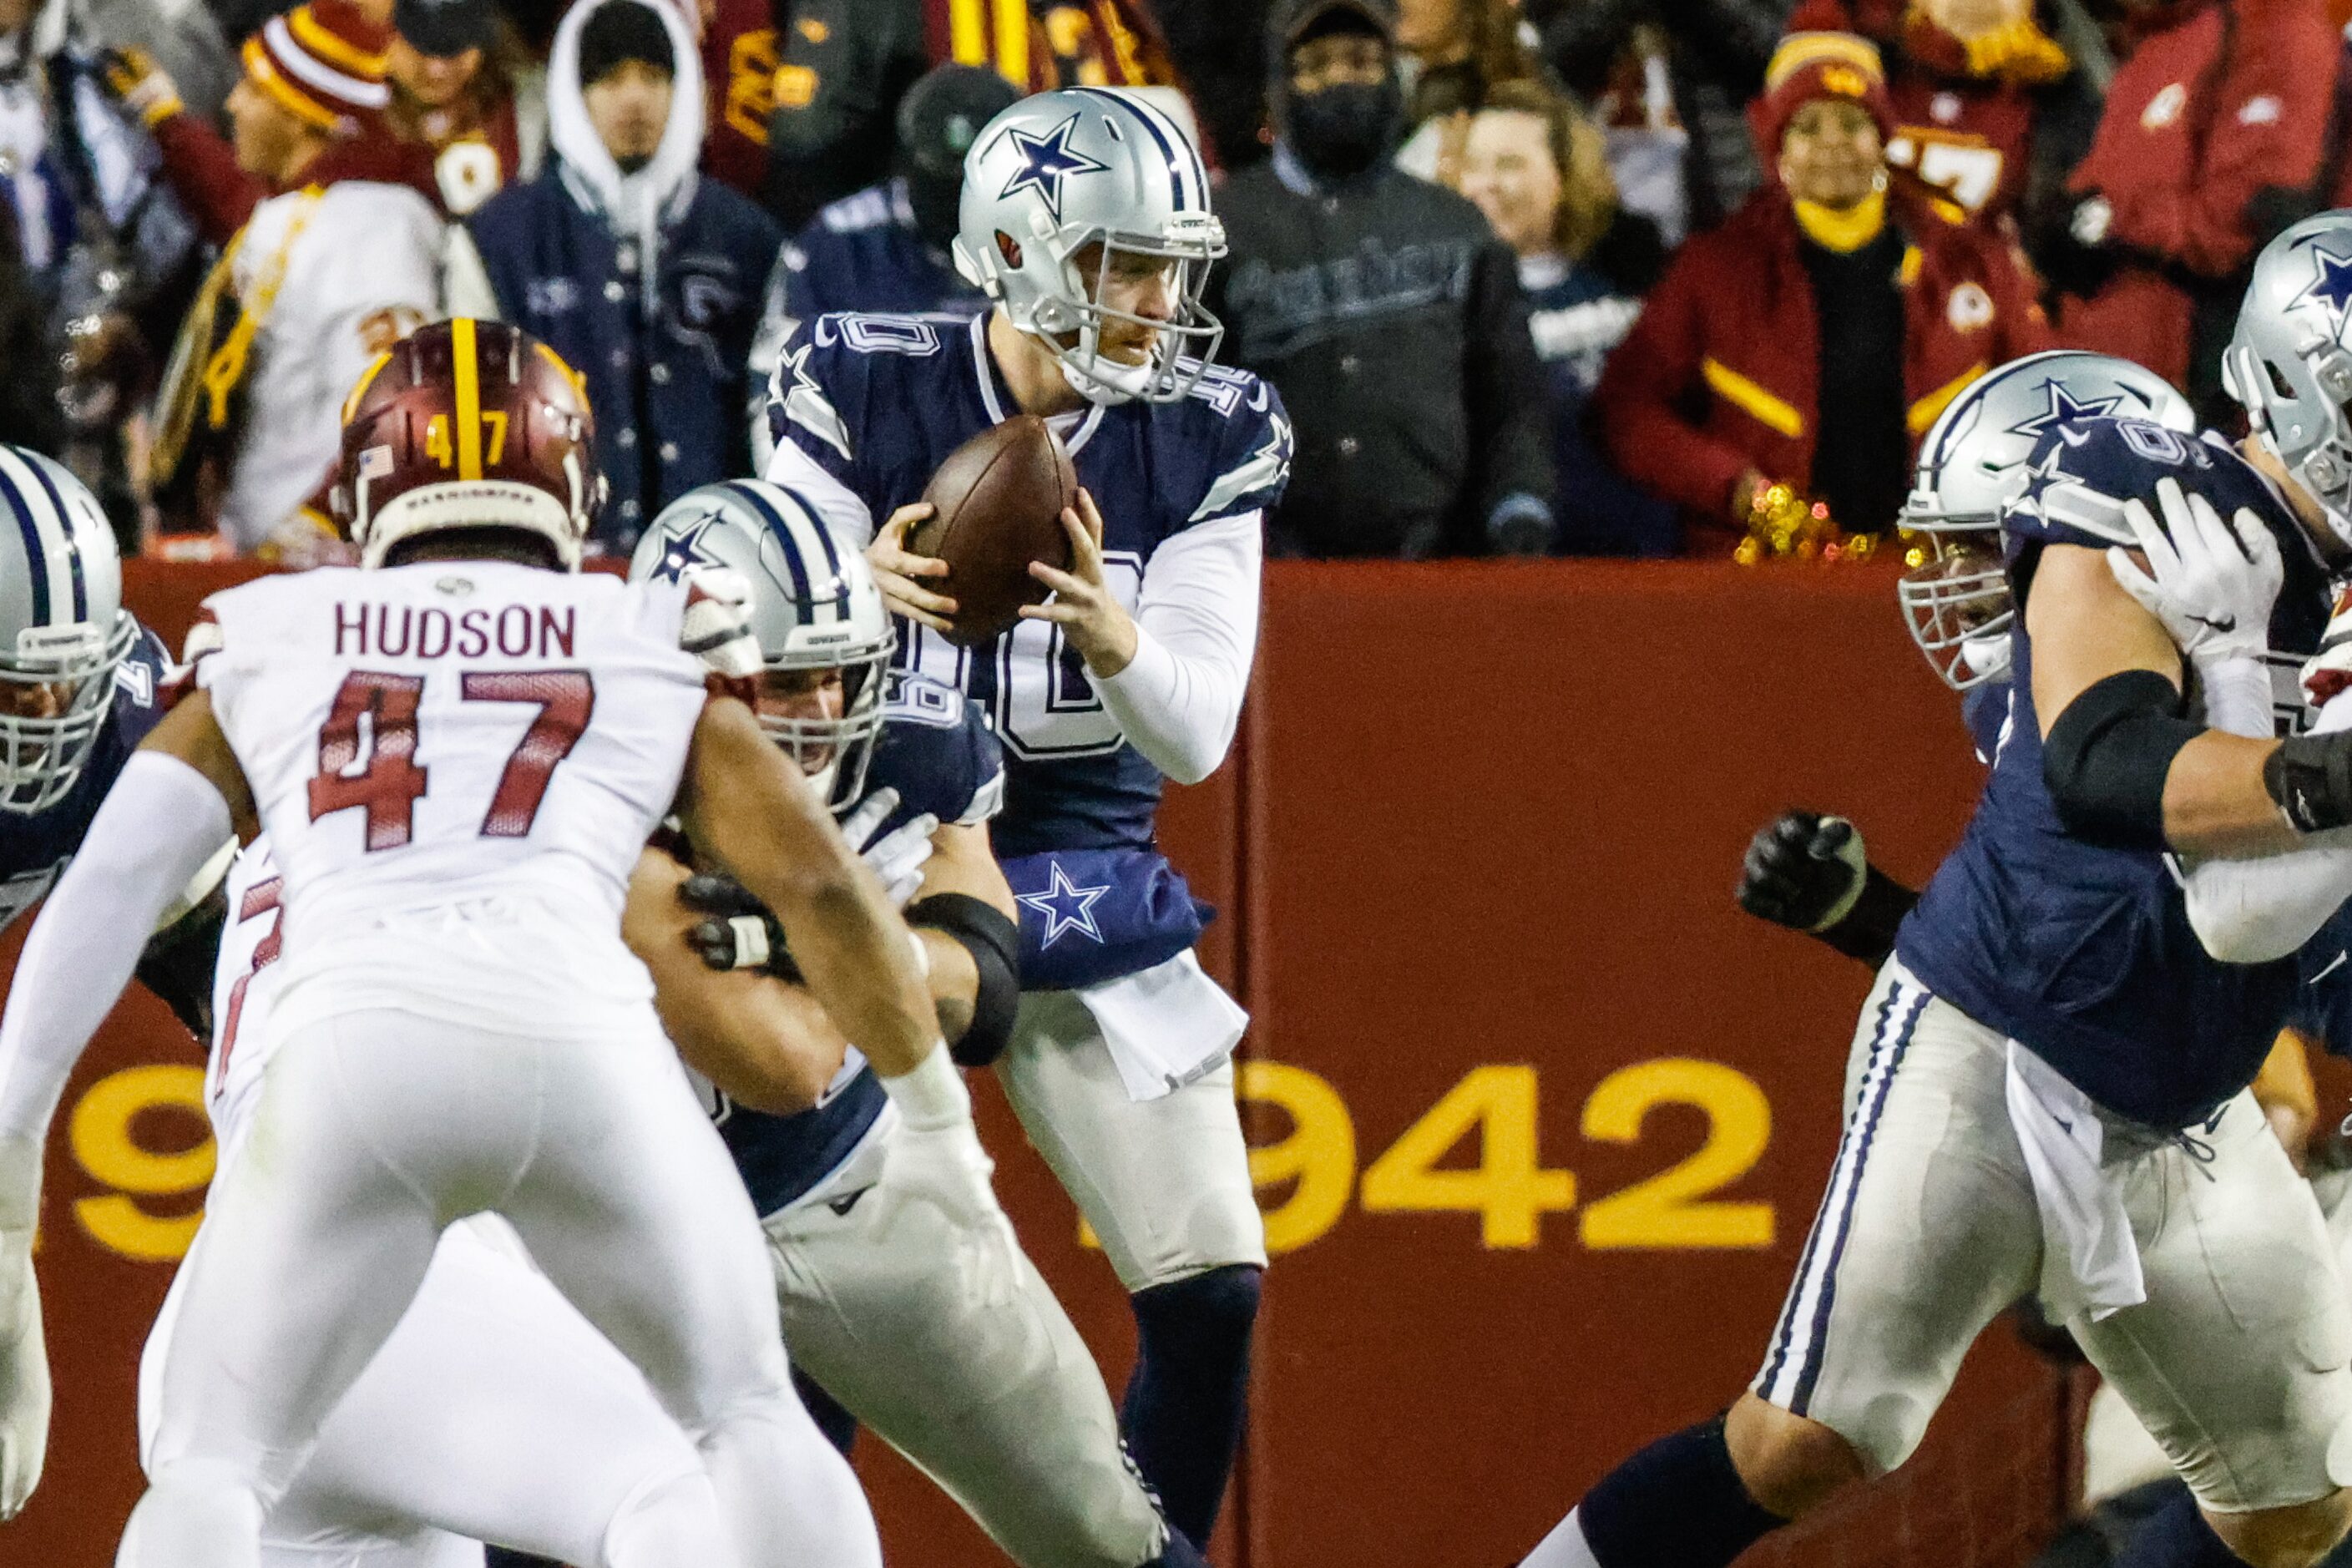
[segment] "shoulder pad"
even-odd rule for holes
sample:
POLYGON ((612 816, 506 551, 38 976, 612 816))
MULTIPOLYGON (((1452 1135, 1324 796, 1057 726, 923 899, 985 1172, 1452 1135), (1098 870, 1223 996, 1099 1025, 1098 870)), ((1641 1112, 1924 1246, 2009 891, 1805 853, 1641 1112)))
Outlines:
POLYGON ((2134 418, 2092 418, 2056 426, 2045 438, 2029 465, 2026 489, 2004 515, 2003 530, 2021 541, 2105 546, 2134 544, 2135 537, 2123 511, 2129 501, 2153 499, 2158 481, 2169 476, 2191 492, 2210 494, 2214 478, 2239 465, 2233 454, 2205 440, 2186 437, 2160 425, 2134 418))
POLYGON ((1209 402, 1220 416, 1221 428, 1215 443, 1213 473, 1203 495, 1186 519, 1188 523, 1208 521, 1243 511, 1270 510, 1278 503, 1287 485, 1295 444, 1291 424, 1279 396, 1271 384, 1251 374, 1211 367, 1189 395, 1209 402))

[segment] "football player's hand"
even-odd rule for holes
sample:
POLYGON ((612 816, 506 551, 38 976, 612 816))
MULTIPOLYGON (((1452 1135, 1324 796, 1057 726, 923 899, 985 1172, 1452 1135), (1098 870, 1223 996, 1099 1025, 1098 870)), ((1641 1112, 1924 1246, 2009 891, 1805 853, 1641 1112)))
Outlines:
POLYGON ((2142 500, 2127 502, 2124 512, 2147 563, 2145 571, 2119 546, 2107 551, 2109 569, 2121 587, 2159 621, 2185 656, 2197 662, 2263 656, 2267 650, 2270 612, 2284 581, 2283 559, 2274 539, 2251 509, 2242 509, 2226 523, 2204 497, 2187 495, 2176 479, 2159 479, 2156 491, 2162 520, 2142 500))
POLYGON ((99 59, 106 89, 149 130, 184 108, 173 80, 146 50, 132 44, 103 51, 99 59))
POLYGON ((1008 1306, 1018 1289, 1018 1246, 1009 1221, 1001 1209, 990 1182, 993 1167, 968 1119, 923 1128, 904 1121, 893 1134, 880 1179, 868 1201, 877 1205, 876 1224, 882 1236, 910 1219, 909 1210, 927 1205, 944 1215, 957 1232, 954 1264, 967 1297, 982 1308, 1008 1306))
POLYGON ((887 787, 873 792, 840 823, 844 837, 880 879, 895 908, 903 909, 920 888, 924 866, 933 853, 931 835, 938 826, 937 816, 927 813, 919 815, 892 831, 877 837, 877 831, 901 802, 897 790, 887 787))
POLYGON ((731 877, 712 873, 699 873, 680 883, 676 893, 681 903, 708 916, 687 930, 686 940, 709 969, 722 973, 740 969, 762 969, 781 979, 798 984, 802 977, 786 947, 783 929, 763 904, 731 877))
POLYGON ((932 517, 936 508, 919 501, 894 510, 867 549, 865 555, 887 607, 895 614, 942 632, 949 629, 957 606, 955 599, 923 587, 922 579, 944 579, 950 570, 946 561, 913 554, 905 548, 906 535, 913 526, 932 517))
POLYGON ((31 1232, 0 1229, 0 1521, 20 1513, 39 1480, 44 1463, 51 1408, 51 1387, 39 1300, 31 1256, 31 1232))
POLYGON ((1790 809, 1759 831, 1751 840, 1736 898, 1741 908, 1753 915, 1797 930, 1811 932, 1826 930, 1850 912, 1866 883, 1866 858, 1862 835, 1847 819, 1790 809))
POLYGON ((1057 624, 1094 675, 1108 678, 1121 672, 1135 655, 1138 635, 1134 621, 1106 584, 1102 547, 1103 522, 1091 493, 1081 487, 1076 509, 1065 509, 1062 520, 1072 542, 1072 569, 1066 573, 1036 561, 1030 564, 1031 574, 1054 591, 1054 598, 1045 605, 1023 606, 1020 616, 1057 624))

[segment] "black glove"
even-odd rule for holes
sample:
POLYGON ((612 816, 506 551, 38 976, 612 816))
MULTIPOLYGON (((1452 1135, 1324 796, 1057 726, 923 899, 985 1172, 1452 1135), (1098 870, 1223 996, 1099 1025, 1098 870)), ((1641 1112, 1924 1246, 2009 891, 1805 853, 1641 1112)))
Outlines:
POLYGON ((755 967, 793 984, 803 979, 789 952, 783 930, 767 907, 730 876, 703 872, 689 878, 677 891, 681 902, 709 916, 688 931, 688 941, 709 968, 722 972, 755 967))
POLYGON ((1819 931, 1852 910, 1865 883, 1866 867, 1861 836, 1848 820, 1805 811, 1790 810, 1759 831, 1752 839, 1743 864, 1743 876, 1736 896, 1740 907, 1753 915, 1799 931, 1819 931))

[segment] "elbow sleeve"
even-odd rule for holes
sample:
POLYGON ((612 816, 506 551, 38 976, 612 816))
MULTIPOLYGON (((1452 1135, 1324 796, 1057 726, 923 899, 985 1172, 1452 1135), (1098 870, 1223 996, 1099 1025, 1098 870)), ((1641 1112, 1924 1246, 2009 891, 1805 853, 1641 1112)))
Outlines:
POLYGON ((2129 670, 2108 677, 2088 687, 2061 713, 2044 739, 2043 778, 2060 818, 2069 833, 2102 847, 2129 849, 2164 849, 2163 795, 2169 766, 2180 749, 2202 731, 2200 726, 2179 715, 2179 693, 2168 679, 2153 671, 2129 670))
POLYGON ((917 900, 904 910, 908 923, 940 931, 965 948, 974 962, 978 981, 969 1025, 950 1045, 950 1055, 960 1066, 978 1068, 991 1064, 1008 1045, 1019 1002, 1017 926, 998 910, 981 900, 964 894, 942 893, 917 900))

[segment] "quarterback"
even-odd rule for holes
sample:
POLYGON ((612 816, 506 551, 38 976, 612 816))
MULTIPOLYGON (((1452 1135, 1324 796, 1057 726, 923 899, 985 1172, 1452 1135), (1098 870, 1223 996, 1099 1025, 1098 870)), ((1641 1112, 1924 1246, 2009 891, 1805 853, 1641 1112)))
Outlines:
POLYGON ((1215 770, 1232 742, 1255 647, 1263 513, 1286 484, 1291 437, 1278 396, 1257 377, 1211 363, 1221 330, 1199 305, 1204 271, 1224 248, 1200 157, 1181 130, 1146 100, 1118 91, 1082 89, 1033 95, 983 127, 964 161, 957 266, 992 302, 969 325, 912 316, 826 315, 803 324, 786 344, 768 403, 776 444, 767 477, 795 491, 866 555, 902 628, 898 663, 970 694, 990 715, 1006 750, 1006 798, 992 837, 1021 911, 1020 1007, 994 1068, 1026 1131, 1099 1236, 1136 1312, 1139 1354, 1121 1415, 1131 1453, 1178 1529, 1199 1545, 1213 1528, 1244 1417, 1250 1339, 1266 1255, 1236 1110, 1231 1058, 1246 1016, 1202 970, 1192 952, 1206 913, 1154 844, 1153 821, 1163 777, 1195 783, 1215 770), (945 636, 957 608, 941 563, 905 550, 924 489, 948 456, 979 433, 1021 412, 1047 418, 1068 449, 1082 489, 1071 513, 1072 569, 1031 566, 1055 596, 987 647, 962 647, 945 636))

